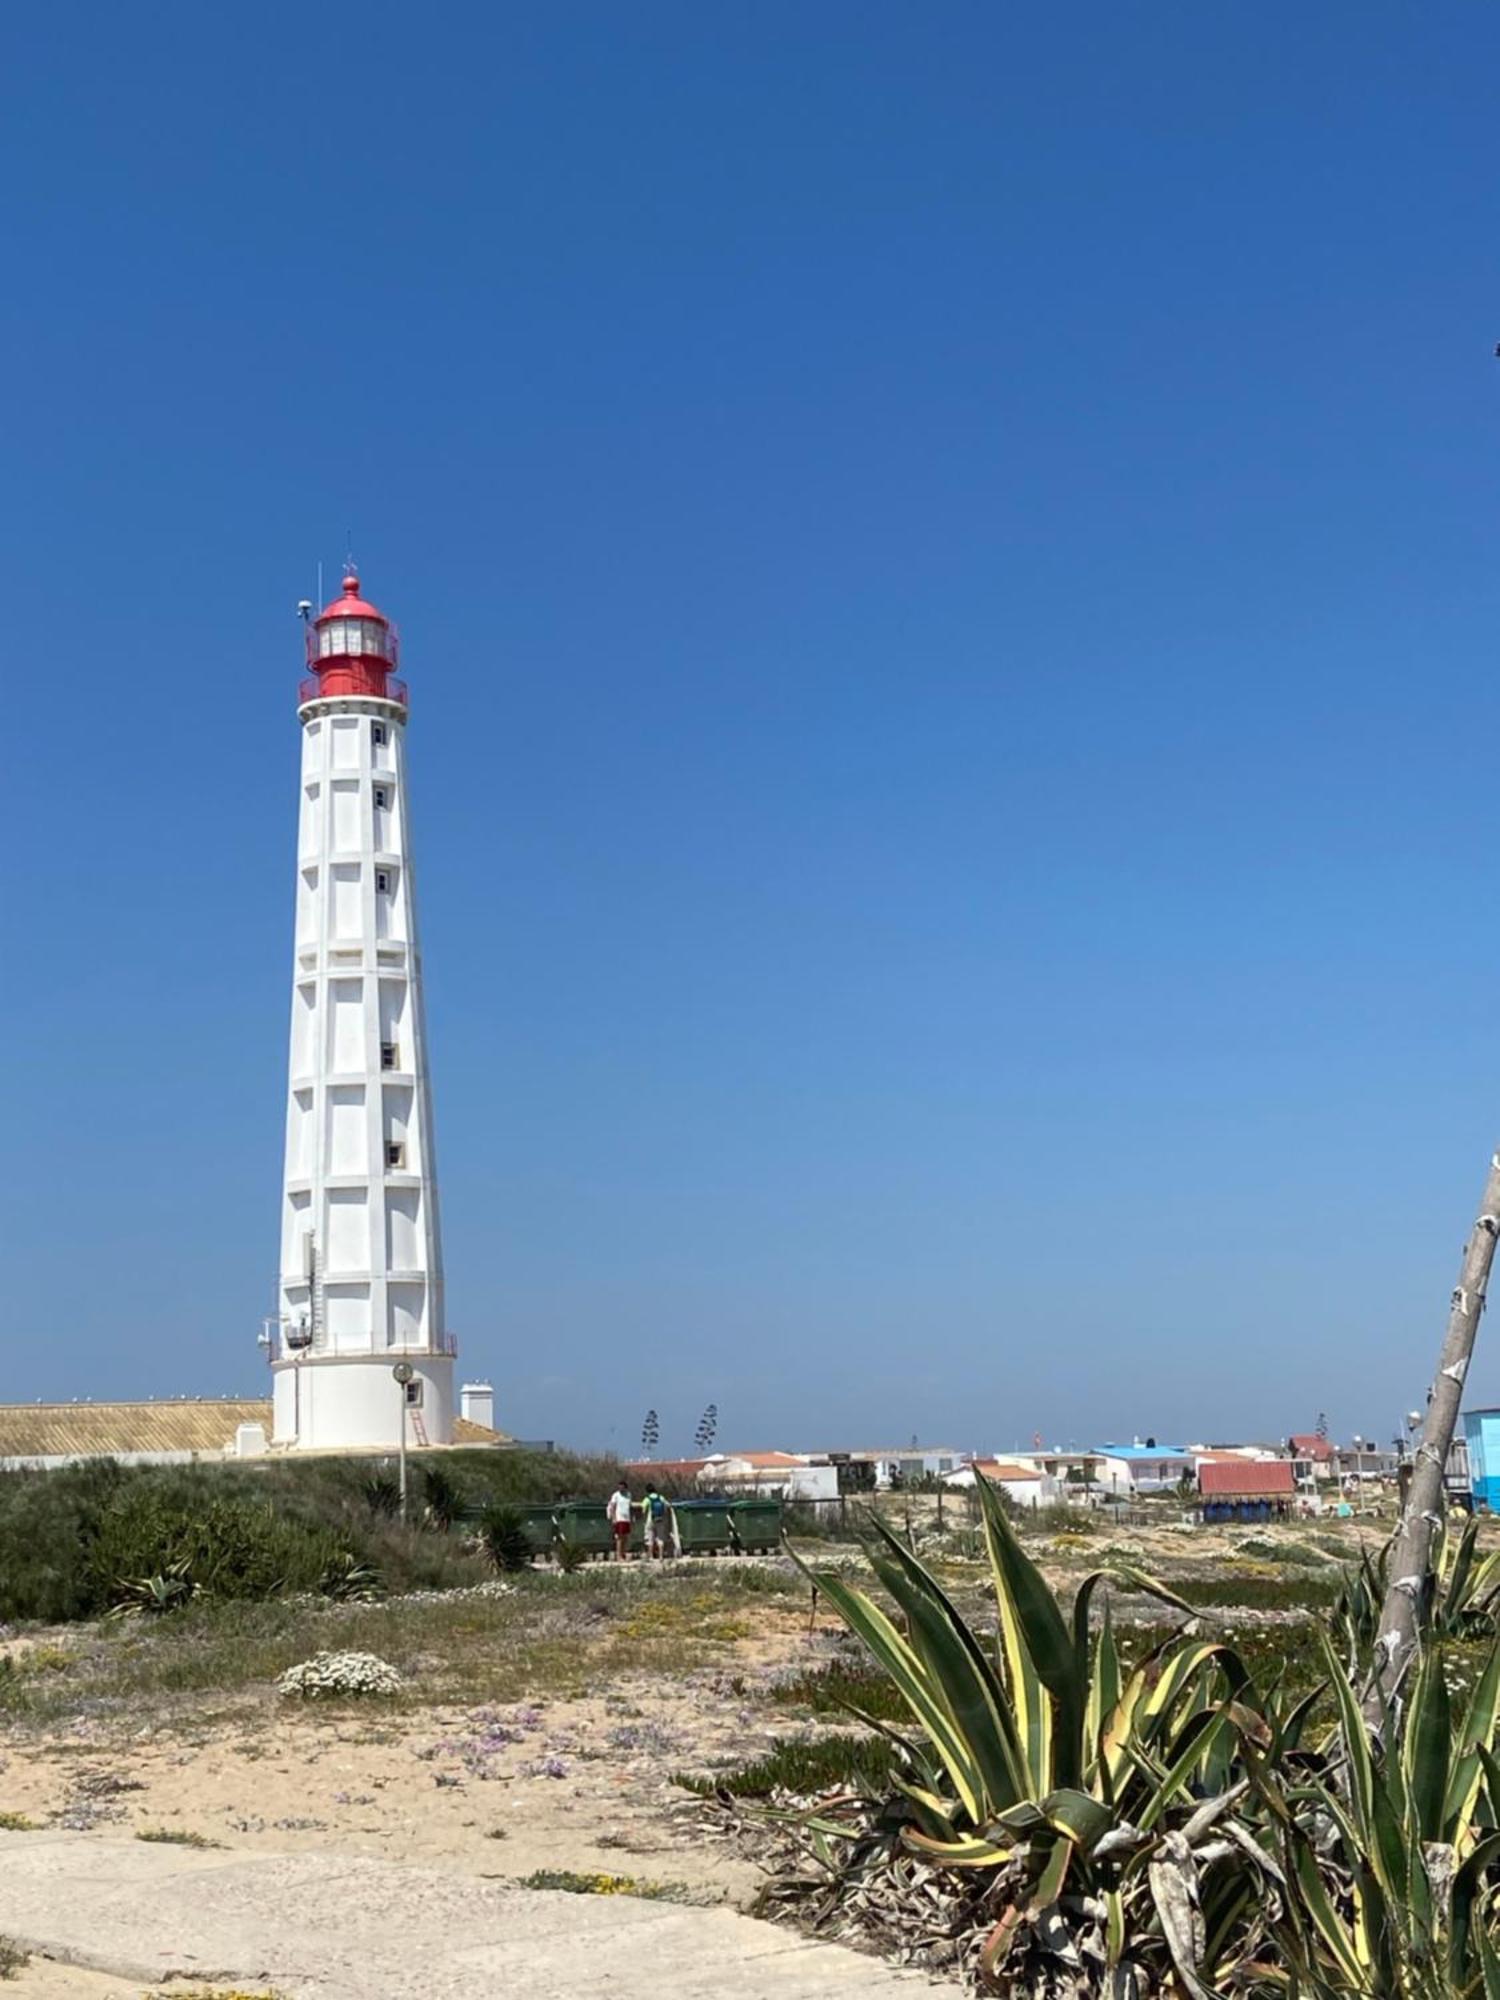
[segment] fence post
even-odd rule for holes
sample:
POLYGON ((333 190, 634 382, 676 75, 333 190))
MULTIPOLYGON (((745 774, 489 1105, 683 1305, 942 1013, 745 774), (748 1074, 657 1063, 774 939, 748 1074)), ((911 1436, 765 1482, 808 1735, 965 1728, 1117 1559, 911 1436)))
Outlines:
POLYGON ((840 1525, 841 1531, 847 1529, 847 1495, 841 1491, 838 1499, 840 1525))
POLYGON ((941 1482, 937 1489, 937 1526, 940 1533, 943 1529, 944 1521, 944 1490, 941 1482))

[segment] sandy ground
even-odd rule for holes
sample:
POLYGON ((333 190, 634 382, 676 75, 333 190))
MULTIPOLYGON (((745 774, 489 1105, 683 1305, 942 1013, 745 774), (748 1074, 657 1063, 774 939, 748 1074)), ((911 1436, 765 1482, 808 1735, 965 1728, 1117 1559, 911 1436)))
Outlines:
MULTIPOLYGON (((192 1836, 232 1849, 313 1850, 442 1865, 483 1877, 524 1877, 540 1869, 597 1872, 686 1885, 696 1899, 745 1905, 760 1883, 754 1866, 727 1843, 707 1837, 694 1798, 672 1782, 677 1773, 740 1765, 799 1729, 829 1727, 756 1698, 759 1687, 778 1671, 823 1663, 836 1648, 837 1622, 824 1616, 810 1632, 805 1611, 791 1616, 766 1604, 756 1637, 726 1645, 716 1664, 669 1678, 626 1675, 590 1697, 362 1714, 266 1700, 253 1713, 228 1723, 181 1713, 127 1735, 114 1724, 84 1722, 75 1734, 0 1735, 0 1812, 114 1838, 147 1831, 192 1836)), ((1059 1574, 1096 1565, 1108 1545, 1154 1569, 1219 1568, 1246 1531, 1183 1534, 1154 1526, 1035 1549, 1047 1569, 1059 1574)), ((141 2000, 141 1987, 69 1967, 34 1963, 0 1991, 16 2000, 141 2000)), ((1367 1523, 1318 1524, 1325 1552, 1349 1556, 1371 1533, 1367 1523)), ((11 1650, 49 1639, 41 1634, 13 1638, 11 1650)))
POLYGON ((59 2000, 141 2000, 143 1990, 138 1981, 125 1981, 79 1968, 33 1958, 28 1966, 3 1985, 8 2000, 59 2000))
POLYGON ((668 1680, 628 1677, 590 1698, 362 1715, 269 1703, 249 1723, 148 1729, 137 1735, 11 1737, 0 1745, 0 1810, 38 1822, 113 1835, 161 1831, 234 1848, 344 1852, 452 1866, 481 1876, 518 1877, 543 1868, 602 1872, 684 1884, 705 1899, 744 1902, 759 1884, 754 1868, 722 1843, 704 1840, 694 1799, 673 1781, 675 1774, 741 1763, 802 1726, 798 1718, 749 1699, 748 1688, 778 1668, 821 1662, 831 1654, 828 1628, 810 1637, 804 1621, 726 1651, 724 1663, 668 1680))

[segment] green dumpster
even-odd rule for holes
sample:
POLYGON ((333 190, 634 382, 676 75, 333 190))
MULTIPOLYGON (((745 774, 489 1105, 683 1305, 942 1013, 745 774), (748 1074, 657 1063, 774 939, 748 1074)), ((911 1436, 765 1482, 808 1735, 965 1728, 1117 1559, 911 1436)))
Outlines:
POLYGON ((559 1503, 553 1510, 558 1540, 571 1542, 589 1555, 606 1555, 612 1552, 612 1533, 603 1503, 592 1501, 570 1501, 559 1503))
POLYGON ((716 1553, 730 1549, 734 1544, 730 1522, 729 1503, 721 1499, 696 1499, 673 1502, 679 1546, 683 1555, 716 1553))
POLYGON ((556 1537, 553 1505, 530 1505, 520 1509, 523 1527, 534 1555, 549 1553, 556 1537))
POLYGON ((754 1553, 778 1550, 781 1541, 782 1503, 779 1498, 759 1498, 735 1502, 729 1510, 729 1520, 736 1547, 740 1552, 754 1553))

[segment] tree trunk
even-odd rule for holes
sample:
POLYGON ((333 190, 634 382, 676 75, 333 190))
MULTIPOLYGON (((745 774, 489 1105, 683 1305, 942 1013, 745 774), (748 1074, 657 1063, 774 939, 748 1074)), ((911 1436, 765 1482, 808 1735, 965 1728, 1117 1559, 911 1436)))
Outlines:
POLYGON ((1365 1700, 1366 1720, 1377 1733, 1419 1644, 1419 1605, 1427 1578, 1434 1529, 1441 1524, 1444 1495, 1444 1476, 1500 1229, 1500 1155, 1493 1157, 1480 1212, 1465 1250, 1458 1287, 1453 1294, 1447 1330, 1413 1464, 1407 1496, 1390 1553, 1387 1589, 1381 1613, 1372 1681, 1365 1700))

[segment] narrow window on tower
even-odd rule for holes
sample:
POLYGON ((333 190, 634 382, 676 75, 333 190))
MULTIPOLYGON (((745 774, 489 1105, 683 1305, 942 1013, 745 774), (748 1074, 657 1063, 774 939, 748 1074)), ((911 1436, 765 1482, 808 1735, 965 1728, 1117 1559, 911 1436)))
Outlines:
POLYGON ((381 1043, 381 1066, 383 1070, 396 1070, 399 1066, 399 1055, 398 1044, 387 1041, 381 1043))
POLYGON ((391 880, 390 871, 383 869, 377 869, 375 879, 376 893, 389 894, 391 890, 391 880))
POLYGON ((423 1383, 420 1378, 405 1384, 405 1396, 408 1407, 421 1407, 423 1400, 423 1383))
POLYGON ((382 785, 378 785, 374 788, 373 799, 374 805, 377 810, 386 810, 389 806, 389 793, 388 788, 382 785))
POLYGON ((374 721, 371 726, 371 737, 372 745, 377 747, 384 746, 388 740, 387 726, 383 722, 374 721))
POLYGON ((404 1166, 405 1160, 405 1151, 404 1142, 396 1141, 388 1141, 385 1150, 387 1167, 398 1169, 404 1166))

